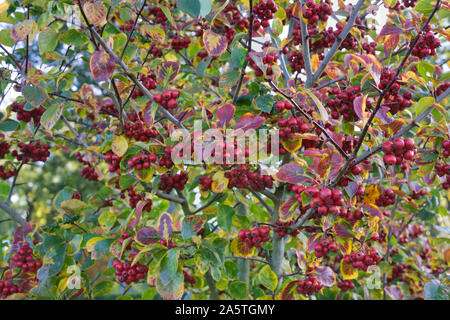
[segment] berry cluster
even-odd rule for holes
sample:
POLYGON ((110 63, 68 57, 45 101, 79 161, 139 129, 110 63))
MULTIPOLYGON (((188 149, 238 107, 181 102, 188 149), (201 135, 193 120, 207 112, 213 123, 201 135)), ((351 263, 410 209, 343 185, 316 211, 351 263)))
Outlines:
POLYGON ((320 292, 322 288, 322 283, 316 279, 314 275, 310 274, 305 280, 299 280, 296 288, 297 292, 302 294, 309 295, 320 292))
MULTIPOLYGON (((400 81, 396 80, 392 85, 387 93, 383 104, 390 108, 390 113, 394 115, 399 112, 404 110, 412 105, 411 98, 412 100, 412 93, 408 91, 404 92, 402 96, 399 93, 401 84, 404 84, 400 81)), ((395 71, 389 71, 388 69, 384 69, 381 75, 380 80, 379 88, 383 90, 385 89, 395 76, 395 71)))
POLYGON ((344 202, 343 196, 341 191, 337 189, 333 189, 325 188, 319 191, 316 187, 310 187, 305 189, 305 193, 312 198, 310 202, 310 206, 317 209, 316 217, 326 216, 329 213, 334 214, 338 214, 340 211, 340 206, 343 206, 344 202))
POLYGON ((170 193, 172 190, 174 188, 180 191, 181 191, 185 188, 184 187, 188 180, 188 174, 186 171, 182 171, 181 173, 170 176, 166 174, 161 175, 161 177, 159 185, 159 189, 166 192, 170 193))
POLYGON ((172 240, 169 240, 169 242, 165 241, 167 240, 161 239, 159 243, 163 246, 164 246, 170 249, 172 248, 176 248, 177 247, 173 242, 172 240))
POLYGON ((400 165, 405 161, 403 160, 409 161, 413 159, 417 151, 414 144, 414 140, 410 138, 403 139, 399 138, 394 140, 392 141, 394 142, 388 141, 383 144, 382 148, 385 154, 383 157, 383 159, 386 165, 393 165, 395 164, 400 165))
MULTIPOLYGON (((121 194, 121 198, 124 199, 126 198, 125 192, 127 192, 129 197, 129 204, 131 208, 136 208, 137 205, 139 201, 143 200, 147 197, 146 196, 144 192, 140 193, 136 193, 135 189, 134 191, 134 186, 130 186, 127 190, 122 190, 121 194)), ((146 199, 146 202, 143 208, 143 211, 150 211, 152 207, 152 200, 150 199, 146 199)), ((119 179, 117 179, 116 182, 116 187, 120 189, 119 183, 119 179)))
POLYGON ((381 193, 379 197, 376 201, 376 205, 380 207, 383 207, 391 205, 395 203, 395 194, 393 190, 391 189, 386 189, 381 193))
POLYGON ((388 282, 390 282, 395 279, 400 279, 402 282, 404 278, 405 280, 404 274, 407 268, 407 265, 405 264, 397 264, 393 266, 392 271, 391 277, 389 277, 388 282))
POLYGON ((289 101, 278 101, 275 106, 276 112, 283 112, 285 110, 291 110, 293 106, 292 105, 289 101))
POLYGON ((87 180, 92 181, 98 181, 100 177, 99 173, 96 171, 95 167, 90 166, 92 165, 87 165, 89 166, 83 168, 81 171, 81 176, 87 180))
POLYGON ((280 129, 279 135, 281 140, 287 140, 291 138, 294 133, 303 133, 309 130, 310 128, 308 124, 303 121, 301 117, 298 117, 294 118, 289 118, 291 119, 282 118, 278 120, 278 125, 280 129))
POLYGON ((420 225, 414 224, 409 231, 409 236, 412 240, 413 239, 417 238, 425 232, 424 228, 420 225))
POLYGON ((445 189, 449 189, 450 187, 450 164, 444 164, 436 163, 436 167, 437 175, 440 177, 442 177, 446 176, 445 181, 444 183, 443 181, 442 187, 445 189))
POLYGON ((291 230, 288 228, 291 226, 296 222, 293 220, 288 221, 286 222, 282 222, 278 219, 275 223, 274 231, 282 238, 283 238, 289 234, 290 234, 294 237, 296 237, 299 233, 299 229, 291 230))
POLYGON ((182 39, 172 38, 171 42, 171 46, 174 51, 178 53, 179 52, 183 49, 188 48, 190 44, 191 40, 189 37, 186 37, 182 39))
POLYGON ((19 103, 14 101, 11 105, 11 110, 17 112, 17 119, 27 123, 33 120, 34 125, 37 125, 40 121, 41 115, 45 112, 45 108, 41 106, 30 111, 24 110, 25 104, 19 103))
POLYGON ((371 249, 369 253, 367 254, 363 254, 365 253, 359 251, 350 253, 350 254, 344 256, 344 262, 348 264, 351 264, 353 268, 362 269, 360 270, 367 271, 368 267, 372 265, 376 265, 382 258, 380 254, 375 249, 371 249))
POLYGON ((352 120, 354 117, 353 103, 356 97, 360 95, 361 90, 360 86, 351 86, 344 90, 338 87, 335 87, 328 93, 335 96, 334 100, 333 98, 328 99, 327 106, 332 110, 331 115, 333 119, 338 119, 341 114, 345 120, 352 120))
POLYGON ((412 190, 414 191, 412 191, 411 198, 416 200, 420 198, 421 197, 422 197, 426 194, 426 190, 424 189, 420 189, 417 191, 412 190))
POLYGON ((13 150, 11 154, 15 157, 20 161, 24 160, 25 164, 31 161, 34 162, 41 161, 45 162, 50 154, 49 150, 50 146, 48 144, 42 145, 40 141, 35 142, 37 143, 31 143, 26 144, 22 142, 19 143, 18 146, 21 149, 19 154, 17 150, 13 150))
POLYGON ((133 28, 135 20, 134 19, 130 19, 130 21, 129 19, 125 25, 120 25, 119 28, 121 31, 125 31, 130 32, 133 28))
MULTIPOLYGON (((1 143, 0 141, 0 159, 4 158, 10 151, 10 146, 6 141, 2 141, 1 143)), ((0 138, 3 138, 1 135, 0 138)))
POLYGON ((301 51, 292 51, 290 55, 287 58, 292 71, 292 72, 296 72, 300 73, 305 67, 305 64, 303 59, 303 55, 301 51))
POLYGON ((442 82, 435 90, 435 95, 438 96, 439 96, 444 92, 450 87, 450 82, 449 82, 445 81, 447 82, 442 82))
POLYGON ((250 187, 255 191, 261 191, 267 188, 272 188, 273 184, 273 178, 269 175, 264 175, 258 172, 252 172, 247 166, 243 165, 239 165, 238 167, 232 170, 225 173, 225 177, 229 180, 228 184, 228 188, 236 187, 242 189, 250 187))
POLYGON ((331 242, 327 239, 325 238, 320 241, 320 242, 316 244, 314 248, 316 257, 327 257, 329 252, 333 252, 336 253, 340 250, 335 242, 331 242))
POLYGON ((140 279, 144 279, 148 270, 148 267, 138 262, 132 267, 132 260, 124 262, 120 262, 119 260, 114 260, 112 265, 115 269, 115 273, 117 276, 119 282, 125 283, 128 285, 134 282, 138 282, 140 279))
POLYGON ((178 103, 176 99, 178 98, 180 94, 178 90, 174 89, 170 89, 162 92, 162 94, 154 94, 153 96, 153 100, 160 105, 169 109, 173 109, 177 107, 178 103))
POLYGON ((341 207, 336 215, 347 220, 348 221, 352 224, 356 223, 359 219, 360 221, 364 215, 362 211, 358 209, 357 209, 352 212, 353 211, 346 209, 348 208, 341 207))
POLYGON ((278 9, 278 8, 273 0, 269 0, 266 2, 262 1, 257 5, 253 7, 253 12, 260 21, 256 20, 254 22, 254 28, 256 24, 257 25, 259 29, 259 25, 263 27, 263 28, 267 28, 269 25, 269 20, 273 19, 274 15, 278 9))
POLYGON ((167 18, 163 11, 160 7, 156 6, 150 6, 148 10, 148 15, 154 17, 152 20, 157 24, 167 25, 166 24, 167 18))
POLYGON ((105 161, 109 164, 108 171, 112 173, 116 173, 120 175, 120 163, 122 159, 122 158, 110 151, 105 154, 105 161))
POLYGON ((338 288, 344 291, 346 291, 356 288, 351 280, 343 280, 342 282, 338 282, 337 285, 338 288))
POLYGON ((16 267, 21 268, 23 272, 30 272, 35 273, 42 265, 41 260, 33 258, 33 250, 30 246, 28 242, 23 242, 19 244, 19 248, 16 253, 12 257, 12 267, 16 267))
POLYGON ((129 120, 124 123, 125 135, 130 138, 133 138, 138 141, 146 142, 155 137, 159 134, 156 130, 151 128, 146 128, 145 123, 141 120, 141 116, 135 112, 128 115, 129 120))
POLYGON ((196 282, 195 278, 189 274, 189 273, 184 270, 183 269, 184 281, 185 282, 186 282, 191 285, 194 285, 196 282))
POLYGON ((269 234, 271 229, 267 226, 263 226, 259 228, 255 228, 251 230, 240 230, 238 234, 239 241, 241 242, 245 242, 249 248, 257 247, 261 247, 262 243, 265 242, 269 241, 270 237, 269 234))
POLYGON ((224 15, 228 18, 230 25, 235 25, 241 30, 245 29, 249 27, 249 23, 248 19, 243 18, 237 6, 232 3, 229 3, 223 10, 224 15))
MULTIPOLYGON (((266 75, 270 75, 269 76, 273 74, 272 65, 276 64, 277 59, 278 61, 278 56, 276 52, 271 52, 267 54, 262 58, 262 63, 266 65, 266 75)), ((255 75, 258 76, 262 76, 264 73, 253 59, 249 56, 247 58, 249 64, 255 71, 255 75)))
POLYGON ((10 280, 5 280, 7 281, 0 281, 0 299, 5 299, 9 296, 16 293, 22 293, 23 291, 23 289, 18 286, 13 284, 10 280))
POLYGON ((199 178, 198 182, 201 187, 201 191, 204 192, 213 190, 212 189, 212 185, 213 181, 211 178, 204 176, 203 176, 199 178))
POLYGON ((316 4, 314 0, 308 0, 306 3, 306 7, 304 7, 302 11, 303 17, 308 20, 307 21, 308 25, 311 25, 315 23, 320 20, 323 21, 327 21, 329 16, 332 14, 332 7, 327 2, 323 2, 316 4))
MULTIPOLYGON (((143 74, 141 75, 140 76, 140 80, 143 85, 149 91, 157 88, 156 76, 153 74, 145 75, 143 74)), ((131 97, 132 99, 136 99, 136 98, 144 95, 144 93, 138 88, 134 88, 136 89, 132 92, 131 97)))
POLYGON ((447 139, 443 141, 442 146, 443 151, 442 152, 442 156, 446 158, 450 157, 450 139, 447 139))
POLYGON ((157 158, 154 154, 145 154, 140 156, 138 155, 133 156, 127 163, 130 168, 133 168, 139 171, 143 169, 147 169, 150 168, 151 164, 152 163, 156 162, 157 158))
POLYGON ((434 35, 431 31, 427 31, 425 35, 420 38, 419 39, 416 44, 412 51, 412 54, 420 59, 423 59, 428 56, 432 56, 436 54, 436 50, 440 45, 440 40, 434 36, 434 35))
POLYGON ((362 47, 364 51, 368 54, 376 55, 375 54, 375 49, 377 45, 377 43, 375 42, 371 42, 369 43, 363 43, 362 47))
POLYGON ((165 154, 160 157, 159 161, 159 165, 168 169, 172 168, 174 164, 171 157, 171 153, 173 149, 173 147, 166 147, 165 146, 164 151, 165 154))
POLYGON ((0 165, 0 178, 4 180, 8 179, 16 174, 16 170, 14 169, 10 170, 6 169, 7 168, 3 165, 0 165))

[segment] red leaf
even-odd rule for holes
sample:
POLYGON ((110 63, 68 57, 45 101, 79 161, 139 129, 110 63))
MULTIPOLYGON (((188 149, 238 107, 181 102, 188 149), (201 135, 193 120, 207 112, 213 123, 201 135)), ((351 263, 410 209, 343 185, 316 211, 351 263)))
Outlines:
POLYGON ((299 202, 294 198, 296 197, 291 197, 280 206, 279 211, 279 216, 281 221, 286 221, 290 220, 294 213, 294 211, 297 211, 298 213, 297 206, 295 210, 292 210, 292 207, 299 202))
POLYGON ((391 25, 385 24, 382 29, 378 37, 382 37, 388 35, 398 35, 404 32, 403 31, 401 28, 400 28, 394 25, 391 25))
POLYGON ((311 182, 312 180, 310 177, 303 175, 304 171, 301 165, 300 165, 296 163, 292 162, 282 166, 277 173, 276 176, 279 181, 286 182, 293 184, 296 184, 304 182, 311 182))
POLYGON ((332 287, 334 284, 336 279, 334 271, 329 267, 327 266, 325 267, 317 267, 314 271, 318 273, 314 275, 322 284, 324 286, 328 287, 332 287))
POLYGON ((31 224, 29 222, 25 221, 23 225, 18 227, 15 231, 14 234, 14 243, 19 243, 17 242, 25 241, 29 233, 32 232, 33 228, 31 224))
POLYGON ((363 121, 363 125, 365 125, 368 120, 370 116, 370 114, 366 109, 366 103, 367 95, 363 95, 365 96, 359 96, 354 99, 353 106, 355 113, 358 117, 359 119, 363 121))
POLYGON ((296 287, 297 281, 293 281, 289 283, 283 288, 283 289, 281 293, 281 299, 284 300, 294 300, 294 294, 296 287))
POLYGON ((347 238, 353 238, 353 236, 350 231, 351 229, 349 226, 344 223, 340 222, 342 223, 337 223, 334 227, 335 232, 338 237, 347 238))
POLYGON ((106 81, 109 80, 115 68, 115 61, 113 57, 103 50, 97 50, 92 54, 90 61, 90 66, 91 72, 96 82, 106 81))
POLYGON ((314 250, 315 245, 318 243, 322 234, 320 233, 314 233, 308 238, 307 243, 307 251, 309 252, 313 252, 314 250))
POLYGON ((368 204, 364 204, 362 207, 370 214, 373 216, 377 216, 378 217, 381 219, 383 218, 383 214, 382 212, 377 206, 368 204))
POLYGON ((148 245, 156 242, 159 241, 159 237, 158 233, 154 228, 150 227, 145 227, 138 230, 137 235, 137 240, 142 243, 148 245))
POLYGON ((265 122, 265 118, 260 116, 251 114, 252 113, 246 113, 238 120, 235 126, 235 130, 242 129, 244 130, 244 132, 251 129, 256 129, 262 125, 265 122))
POLYGON ((229 103, 227 103, 220 107, 216 110, 216 115, 219 120, 219 123, 220 127, 226 126, 228 128, 229 124, 235 113, 235 106, 229 103))

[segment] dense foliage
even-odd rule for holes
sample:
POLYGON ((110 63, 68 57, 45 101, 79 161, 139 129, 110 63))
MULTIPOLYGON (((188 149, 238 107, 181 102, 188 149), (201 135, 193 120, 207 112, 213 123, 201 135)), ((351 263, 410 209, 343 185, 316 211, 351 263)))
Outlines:
POLYGON ((250 0, 246 1, 178 0, 13 0, 0 3, 0 85, 2 93, 0 115, 0 299, 448 299, 450 168, 449 104, 449 2, 440 0, 338 0, 250 0), (220 134, 239 129, 239 136, 255 131, 259 149, 264 147, 269 153, 252 162, 254 140, 240 147, 236 141, 221 141, 207 134, 209 128, 220 134), (200 142, 200 154, 190 155, 176 149, 200 142), (263 132, 277 133, 270 138, 261 144, 263 132))

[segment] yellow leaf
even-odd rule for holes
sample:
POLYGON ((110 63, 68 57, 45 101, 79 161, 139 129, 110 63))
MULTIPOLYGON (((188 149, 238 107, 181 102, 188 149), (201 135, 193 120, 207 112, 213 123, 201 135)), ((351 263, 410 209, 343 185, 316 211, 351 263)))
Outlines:
POLYGON ((346 264, 344 261, 344 259, 342 259, 340 265, 340 270, 344 280, 349 280, 356 279, 358 276, 358 269, 354 269, 350 264, 346 264))
POLYGON ((375 202, 379 197, 381 193, 379 187, 376 185, 369 185, 366 189, 365 187, 365 192, 363 197, 362 202, 366 204, 375 204, 375 202))
POLYGON ((89 251, 87 252, 91 252, 95 250, 95 247, 96 243, 104 239, 103 237, 96 237, 89 239, 86 244, 86 249, 89 251))
POLYGON ((242 257, 250 257, 254 256, 255 252, 255 248, 249 248, 245 242, 240 242, 237 236, 232 242, 231 245, 231 250, 234 255, 242 257))
POLYGON ((124 155, 128 149, 128 144, 127 139, 123 136, 117 136, 113 139, 112 143, 111 148, 113 152, 114 153, 118 156, 120 157, 124 155))
POLYGON ((318 54, 314 54, 311 58, 311 64, 312 72, 315 72, 318 68, 320 64, 320 62, 318 54))
POLYGON ((1 4, 0 5, 0 14, 2 14, 6 12, 9 6, 9 2, 7 1, 6 1, 1 4))
POLYGON ((215 193, 222 193, 227 186, 228 184, 228 180, 229 179, 225 178, 224 173, 223 171, 219 171, 215 173, 212 178, 213 182, 211 188, 212 186, 212 191, 215 193))

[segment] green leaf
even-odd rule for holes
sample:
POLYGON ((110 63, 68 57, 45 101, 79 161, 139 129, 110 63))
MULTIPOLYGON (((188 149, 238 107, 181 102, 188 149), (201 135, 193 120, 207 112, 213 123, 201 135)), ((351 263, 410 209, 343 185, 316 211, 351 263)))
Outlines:
POLYGON ((54 30, 50 28, 46 28, 40 32, 38 40, 38 45, 40 53, 43 54, 47 52, 51 52, 54 51, 58 44, 58 33, 54 30))
POLYGON ((136 183, 136 181, 132 176, 128 175, 121 175, 119 179, 119 185, 121 189, 127 189, 135 183, 136 183))
POLYGON ((31 104, 36 107, 39 107, 47 98, 48 100, 48 95, 46 91, 41 87, 30 86, 26 86, 22 88, 22 92, 26 100, 31 104))
POLYGON ((93 292, 93 297, 104 296, 110 293, 116 284, 115 282, 107 280, 106 280, 99 283, 94 287, 93 292))
POLYGON ((180 251, 175 249, 170 249, 167 254, 161 262, 159 274, 159 278, 162 284, 167 285, 167 284, 175 279, 178 267, 178 263, 180 251))
POLYGON ((44 113, 41 117, 40 121, 42 126, 49 132, 60 118, 63 110, 64 104, 65 103, 61 103, 59 104, 54 104, 49 107, 44 113))
POLYGON ((75 47, 80 47, 88 43, 89 39, 87 35, 78 31, 75 29, 69 29, 67 32, 61 35, 59 40, 64 43, 68 45, 72 45, 75 47))
POLYGON ((9 29, 4 29, 0 31, 0 43, 6 46, 11 47, 15 44, 14 40, 10 37, 11 30, 9 29))
POLYGON ((423 209, 419 211, 419 218, 424 221, 433 220, 435 216, 434 217, 434 213, 425 209, 423 209))
POLYGON ((278 279, 276 275, 272 270, 269 265, 265 265, 265 266, 261 268, 257 274, 257 278, 260 283, 267 288, 268 288, 273 291, 276 289, 278 283, 278 279))
POLYGON ((435 0, 422 0, 417 3, 414 8, 415 10, 416 11, 425 15, 430 15, 434 8, 434 5, 431 4, 432 2, 435 3, 435 0))
POLYGON ((105 211, 98 217, 98 221, 101 227, 105 232, 109 232, 110 230, 114 225, 117 220, 116 216, 111 212, 107 211, 105 211))
POLYGON ((435 101, 434 97, 422 97, 416 104, 415 109, 416 115, 420 114, 423 111, 429 107, 432 106, 435 101))
POLYGON ((228 232, 230 232, 231 231, 233 214, 234 215, 235 214, 235 210, 231 207, 226 205, 223 205, 219 207, 218 223, 221 228, 228 232))
POLYGON ((177 3, 177 8, 178 8, 185 13, 192 16, 192 17, 197 18, 201 16, 203 17, 207 15, 211 10, 212 6, 211 0, 178 0, 177 3))
POLYGON ((231 54, 231 60, 234 65, 238 68, 242 68, 245 62, 246 58, 246 50, 243 48, 239 46, 235 46, 232 51, 231 54))
POLYGON ((16 130, 19 125, 20 124, 16 121, 11 119, 7 119, 4 121, 0 122, 0 131, 7 132, 13 131, 16 130))
POLYGON ((8 195, 10 190, 10 186, 7 182, 3 181, 0 181, 0 201, 6 201, 8 195))
POLYGON ((273 101, 273 96, 269 95, 262 95, 264 96, 260 96, 254 100, 259 109, 264 112, 269 113, 272 111, 273 107, 274 99, 273 101))
POLYGON ((229 292, 233 298, 240 300, 248 299, 248 289, 247 284, 241 281, 234 281, 230 283, 229 282, 228 290, 229 288, 229 292))
POLYGON ((448 287, 442 284, 437 280, 433 280, 425 284, 424 289, 424 296, 425 300, 448 300, 450 299, 448 287))

